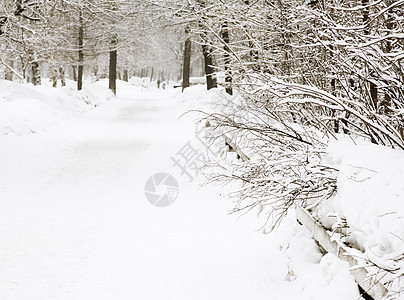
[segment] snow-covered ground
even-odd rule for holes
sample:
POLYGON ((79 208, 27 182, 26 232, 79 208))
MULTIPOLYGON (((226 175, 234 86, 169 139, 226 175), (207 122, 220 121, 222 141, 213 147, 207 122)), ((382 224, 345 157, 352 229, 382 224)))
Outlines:
POLYGON ((202 176, 193 170, 193 181, 172 163, 186 145, 192 145, 193 149, 203 152, 203 146, 195 137, 194 121, 191 115, 178 118, 204 91, 196 87, 183 97, 175 90, 159 90, 119 82, 118 97, 108 101, 100 101, 96 108, 83 113, 67 113, 85 110, 67 107, 71 105, 82 107, 83 98, 66 88, 68 92, 42 87, 42 91, 26 85, 10 84, 0 80, 2 88, 1 101, 13 101, 19 105, 8 105, 10 120, 16 122, 15 128, 24 123, 24 131, 6 130, 4 118, 0 123, 2 129, 0 139, 0 299, 192 299, 336 299, 358 299, 358 290, 346 265, 330 254, 322 256, 305 228, 297 224, 292 213, 274 233, 266 234, 258 233, 254 215, 238 219, 226 213, 232 207, 219 195, 224 192, 224 188, 210 185, 201 188, 202 176), (179 196, 172 205, 163 208, 150 205, 144 193, 145 184, 150 176, 160 172, 170 173, 179 183, 179 196), (49 109, 58 98, 65 104, 54 107, 66 117, 56 118, 49 109), (38 123, 34 117, 42 118, 40 130, 35 129, 38 123), (25 110, 26 102, 39 109, 25 110), (70 103, 60 93, 70 94, 70 103), (34 120, 30 124, 23 120, 34 120))

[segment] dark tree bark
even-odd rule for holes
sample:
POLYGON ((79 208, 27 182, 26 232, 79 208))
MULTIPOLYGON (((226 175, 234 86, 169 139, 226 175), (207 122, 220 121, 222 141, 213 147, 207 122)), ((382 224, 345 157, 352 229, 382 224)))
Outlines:
POLYGON ((66 86, 65 73, 65 69, 61 66, 59 69, 59 75, 61 80, 61 84, 62 88, 64 86, 66 86))
MULTIPOLYGON (((365 36, 370 34, 369 24, 369 9, 368 4, 369 6, 369 0, 361 0, 361 3, 363 7, 364 7, 362 12, 363 24, 365 27, 364 32, 365 36)), ((378 93, 376 85, 371 81, 369 83, 369 90, 372 103, 374 105, 374 109, 377 110, 378 102, 378 93)))
MULTIPOLYGON (((331 94, 334 96, 336 96, 336 82, 335 73, 332 73, 331 86, 331 94)), ((338 120, 335 115, 337 113, 334 111, 332 112, 332 116, 334 119, 334 132, 337 133, 339 132, 340 125, 338 120)))
POLYGON ((376 83, 370 82, 370 95, 373 102, 374 107, 377 111, 378 103, 378 93, 377 88, 375 84, 376 83))
POLYGON ((184 49, 183 68, 183 72, 182 91, 187 87, 191 86, 190 85, 190 70, 191 50, 191 42, 190 38, 187 38, 185 41, 184 49))
POLYGON ((57 72, 58 72, 56 68, 52 68, 51 74, 51 78, 50 78, 52 81, 52 85, 55 89, 57 86, 57 82, 58 76, 57 72))
POLYGON ((32 75, 32 83, 35 85, 39 85, 41 84, 41 80, 40 69, 39 62, 36 60, 35 60, 31 63, 32 75))
MULTIPOLYGON (((213 51, 210 45, 209 44, 207 35, 205 31, 204 30, 204 26, 200 21, 199 26, 202 30, 201 36, 202 42, 202 49, 204 60, 204 67, 206 79, 207 86, 207 90, 218 87, 217 86, 217 80, 215 76, 214 75, 214 68, 213 57, 212 53, 213 51)), ((206 1, 202 0, 198 1, 203 9, 206 5, 206 1)))
POLYGON ((204 44, 202 46, 202 50, 204 58, 204 66, 206 77, 207 86, 207 90, 209 90, 217 87, 217 81, 214 75, 213 63, 212 50, 208 45, 204 44))
POLYGON ((117 68, 117 51, 116 47, 117 43, 117 38, 115 35, 111 43, 113 48, 110 52, 109 67, 109 89, 111 89, 116 96, 116 88, 117 68))
POLYGON ((117 72, 116 73, 117 60, 117 50, 114 50, 110 52, 109 74, 109 89, 111 89, 112 90, 115 95, 116 93, 116 78, 117 72))
POLYGON ((369 9, 368 4, 369 6, 369 0, 361 0, 361 3, 364 8, 363 7, 362 15, 363 23, 365 27, 364 31, 365 35, 369 35, 370 32, 369 31, 368 23, 369 19, 369 9))
POLYGON ((4 34, 5 33, 3 29, 3 28, 6 24, 8 20, 8 17, 6 17, 2 16, 1 18, 0 16, 0 36, 4 34))
POLYGON ((77 72, 77 66, 74 66, 73 64, 72 69, 73 81, 77 81, 76 82, 78 81, 77 72))
MULTIPOLYGON (((391 111, 392 100, 390 94, 392 92, 391 89, 387 88, 385 90, 384 97, 380 103, 380 107, 383 113, 390 113, 391 111)), ((390 32, 394 29, 395 25, 394 24, 394 14, 392 10, 388 10, 386 13, 386 19, 385 23, 388 30, 390 32)), ((387 53, 391 53, 393 50, 393 43, 391 39, 387 39, 385 43, 385 47, 384 52, 387 53)), ((387 6, 390 6, 392 3, 392 1, 386 1, 387 6)), ((388 84, 390 83, 386 82, 386 86, 390 85, 388 84)))
POLYGON ((225 89, 228 94, 231 95, 233 94, 232 85, 232 79, 230 67, 230 53, 229 45, 230 41, 229 34, 229 30, 227 21, 225 21, 222 27, 221 33, 222 37, 223 40, 225 44, 224 47, 224 59, 225 79, 225 89))
POLYGON ((79 48, 78 53, 79 58, 78 61, 78 69, 77 88, 78 90, 82 90, 83 82, 83 78, 84 58, 83 48, 84 30, 84 25, 83 14, 82 10, 80 10, 79 15, 79 35, 78 44, 79 48))

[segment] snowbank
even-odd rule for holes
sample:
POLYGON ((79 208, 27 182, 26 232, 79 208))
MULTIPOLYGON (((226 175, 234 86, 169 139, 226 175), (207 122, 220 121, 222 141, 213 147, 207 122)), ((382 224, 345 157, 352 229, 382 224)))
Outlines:
POLYGON ((399 282, 404 273, 403 251, 404 247, 404 151, 390 149, 386 147, 370 144, 355 145, 348 141, 340 141, 329 144, 329 154, 328 159, 330 163, 339 170, 337 182, 337 194, 333 198, 322 202, 315 212, 322 223, 330 229, 335 231, 335 238, 341 238, 345 242, 360 251, 355 252, 355 256, 362 258, 365 265, 374 265, 368 270, 372 273, 380 272, 378 276, 382 277, 381 282, 389 285, 390 290, 398 292, 404 290, 403 283, 399 282), (346 234, 340 228, 345 222, 348 226, 346 234))
POLYGON ((31 84, 23 84, 15 82, 0 80, 0 135, 21 135, 41 132, 46 130, 51 126, 77 113, 85 112, 111 99, 113 96, 112 92, 101 86, 94 84, 87 84, 82 91, 76 91, 70 87, 54 88, 46 85, 38 86, 34 86, 31 84))
MULTIPOLYGON (((327 299, 343 300, 352 299, 359 299, 359 293, 354 278, 350 273, 348 263, 339 259, 334 255, 329 253, 324 255, 320 252, 316 244, 312 238, 312 234, 303 226, 297 224, 294 211, 291 211, 279 227, 267 236, 280 250, 284 259, 287 263, 287 272, 283 282, 278 284, 283 285, 289 292, 277 295, 273 299, 314 299, 318 300, 327 299), (289 293, 288 297, 284 296, 289 293)), ((271 257, 275 254, 271 252, 271 257)))

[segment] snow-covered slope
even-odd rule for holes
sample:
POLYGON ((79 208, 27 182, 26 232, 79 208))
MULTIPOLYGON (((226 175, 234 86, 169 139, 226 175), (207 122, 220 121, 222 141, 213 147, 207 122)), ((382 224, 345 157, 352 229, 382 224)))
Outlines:
POLYGON ((22 84, 10 81, 0 80, 0 135, 19 135, 42 132, 48 129, 53 125, 79 112, 84 112, 111 99, 113 95, 109 90, 99 85, 91 84, 87 84, 83 90, 78 92, 71 87, 55 88, 46 85, 40 86, 34 86, 31 84, 22 84))

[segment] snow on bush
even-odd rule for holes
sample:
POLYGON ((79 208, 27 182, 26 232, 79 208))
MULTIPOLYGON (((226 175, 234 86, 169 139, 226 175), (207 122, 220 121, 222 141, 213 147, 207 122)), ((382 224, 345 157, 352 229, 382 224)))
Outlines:
MULTIPOLYGON (((201 108, 206 114, 205 126, 209 122, 205 135, 209 135, 220 142, 218 147, 212 142, 214 151, 217 155, 212 163, 218 166, 209 173, 211 180, 232 183, 234 190, 229 196, 234 202, 234 212, 243 213, 251 212, 257 214, 271 230, 278 224, 295 202, 299 203, 312 211, 322 224, 334 233, 333 238, 342 240, 352 247, 352 253, 368 271, 371 277, 384 284, 390 292, 390 299, 396 299, 403 295, 404 287, 402 282, 404 275, 404 215, 404 151, 374 144, 357 136, 337 134, 339 141, 323 138, 319 132, 310 127, 286 122, 279 118, 277 123, 270 119, 271 115, 243 102, 243 97, 222 97, 219 91, 210 92, 197 95, 199 103, 203 96, 206 103, 217 97, 216 102, 221 103, 223 107, 217 106, 201 108), (233 156, 225 157, 219 148, 225 148, 222 133, 230 137, 251 159, 245 163, 233 156), (306 138, 311 144, 298 142, 300 137, 306 138), (346 236, 340 235, 347 231, 346 236)), ((196 88, 189 95, 198 92, 196 88)))
POLYGON ((15 82, 0 80, 0 135, 21 135, 41 132, 46 130, 53 125, 80 112, 85 112, 111 99, 113 96, 112 92, 101 86, 93 84, 89 84, 81 91, 76 91, 70 87, 54 88, 45 85, 41 86, 34 86, 31 84, 23 84, 15 82))

